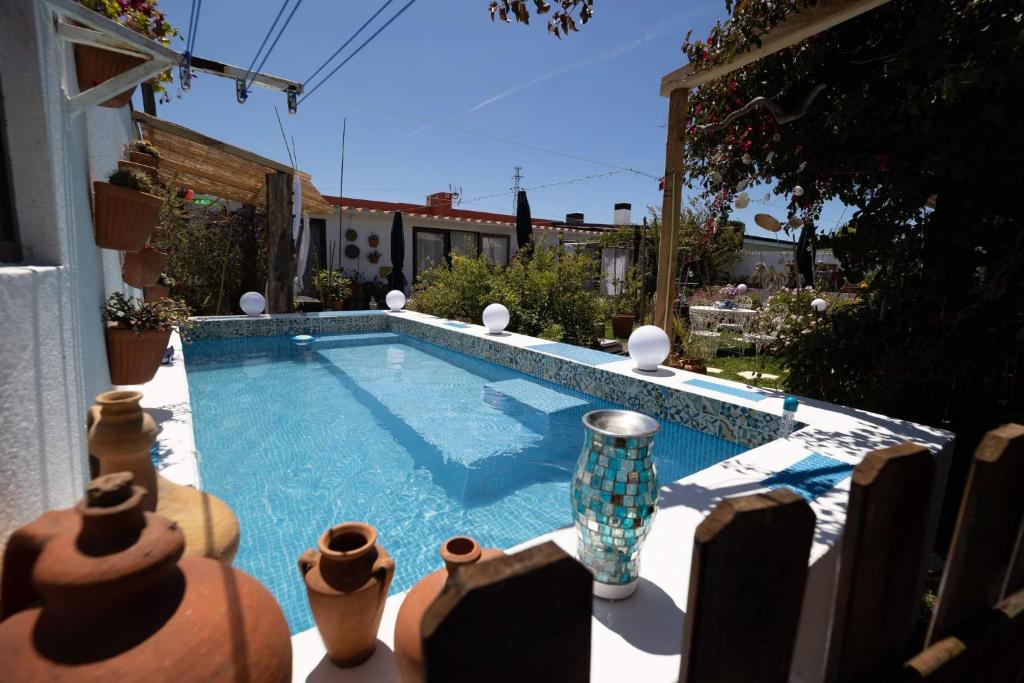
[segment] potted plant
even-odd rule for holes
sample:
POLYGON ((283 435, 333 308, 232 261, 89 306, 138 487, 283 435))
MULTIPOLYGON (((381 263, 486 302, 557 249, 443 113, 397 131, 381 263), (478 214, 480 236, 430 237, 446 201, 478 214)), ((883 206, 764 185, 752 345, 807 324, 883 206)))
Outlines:
POLYGON ((369 246, 376 248, 379 244, 379 237, 376 233, 371 233, 368 238, 368 242, 369 246))
MULTIPOLYGON (((172 38, 179 35, 179 31, 168 22, 164 13, 158 10, 156 2, 112 2, 108 0, 77 0, 83 5, 143 36, 169 47, 172 38)), ((123 73, 146 61, 145 57, 130 55, 84 44, 74 44, 74 51, 78 86, 80 91, 84 91, 123 73)), ((134 86, 99 105, 105 107, 119 108, 128 104, 135 90, 134 86)), ((149 80, 155 91, 166 97, 165 84, 171 82, 172 78, 169 70, 149 80)))
POLYGON ((313 285, 319 294, 324 305, 336 311, 344 309, 345 301, 352 293, 351 282, 341 272, 330 269, 320 269, 313 272, 313 285))
POLYGON ((175 286, 176 281, 165 273, 161 273, 155 285, 143 287, 145 302, 156 302, 169 296, 171 288, 175 286))
POLYGON ((140 288, 156 285, 166 264, 168 258, 167 254, 159 251, 147 243, 142 250, 138 252, 126 254, 122 270, 123 281, 133 287, 140 288))
POLYGON ((141 250, 147 242, 159 219, 163 201, 160 196, 153 194, 153 186, 145 175, 132 171, 118 170, 111 174, 107 183, 94 181, 95 241, 99 247, 134 252, 141 250))
POLYGON ((368 259, 370 263, 376 264, 379 260, 381 256, 380 252, 375 250, 367 255, 367 259, 368 259))
POLYGON ((127 146, 127 156, 129 161, 133 163, 143 165, 155 169, 159 167, 160 154, 156 147, 146 140, 141 139, 139 140, 132 140, 127 146))
POLYGON ((172 328, 177 327, 182 335, 187 333, 191 311, 184 303, 170 299, 164 299, 154 303, 126 297, 119 292, 111 295, 101 308, 103 318, 106 322, 105 334, 108 359, 112 384, 121 385, 143 384, 151 380, 156 373, 168 344, 172 328))

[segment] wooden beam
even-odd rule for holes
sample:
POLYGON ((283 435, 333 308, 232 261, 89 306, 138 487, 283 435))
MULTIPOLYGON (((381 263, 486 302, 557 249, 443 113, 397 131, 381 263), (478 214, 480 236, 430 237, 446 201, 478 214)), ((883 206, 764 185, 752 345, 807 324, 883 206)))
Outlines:
POLYGON ((788 679, 806 581, 809 557, 816 517, 805 499, 790 490, 782 488, 763 493, 730 498, 721 501, 695 531, 679 682, 684 683, 712 683, 720 681, 784 681, 788 679))
POLYGON ((931 549, 926 542, 936 464, 929 450, 921 445, 906 443, 868 453, 854 471, 845 526, 842 539, 825 680, 831 683, 860 680, 900 664, 909 639, 915 628, 927 558, 931 549))
POLYGON ((691 63, 664 76, 661 81, 661 95, 667 96, 679 89, 689 89, 723 76, 812 36, 858 16, 885 3, 890 0, 818 0, 817 4, 790 15, 779 24, 761 36, 761 46, 752 45, 748 51, 738 54, 731 60, 701 69, 691 63))
POLYGON ((677 90, 670 95, 667 132, 663 202, 660 226, 657 281, 654 308, 654 324, 662 329, 672 338, 674 333, 673 326, 673 312, 677 258, 679 222, 681 209, 685 132, 687 116, 688 90, 677 90))
POLYGON ((267 281, 266 301, 268 313, 292 313, 293 301, 293 252, 294 248, 292 236, 293 208, 293 177, 290 173, 274 172, 266 175, 267 196, 266 213, 267 281))
POLYGON ((1008 424, 988 432, 979 444, 975 453, 958 516, 951 547, 939 591, 937 604, 929 630, 927 643, 933 643, 949 635, 958 624, 994 606, 1005 590, 1008 575, 1014 565, 1018 539, 1024 514, 1024 497, 1019 488, 1024 479, 1024 425, 1008 424))

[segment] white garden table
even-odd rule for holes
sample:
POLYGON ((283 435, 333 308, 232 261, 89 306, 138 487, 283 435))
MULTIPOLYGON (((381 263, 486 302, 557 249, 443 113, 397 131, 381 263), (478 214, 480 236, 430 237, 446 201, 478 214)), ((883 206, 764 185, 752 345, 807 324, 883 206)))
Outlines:
POLYGON ((694 313, 706 319, 712 319, 716 322, 708 328, 715 331, 718 325, 728 325, 746 332, 757 311, 749 308, 720 308, 712 306, 690 306, 691 320, 694 313))

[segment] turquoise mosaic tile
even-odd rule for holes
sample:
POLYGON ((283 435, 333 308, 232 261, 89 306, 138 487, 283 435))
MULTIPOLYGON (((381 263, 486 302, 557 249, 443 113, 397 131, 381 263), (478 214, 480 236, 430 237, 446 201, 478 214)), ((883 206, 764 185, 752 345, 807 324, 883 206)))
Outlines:
POLYGON ((541 412, 549 414, 560 411, 588 405, 587 401, 540 385, 525 379, 513 379, 490 383, 484 386, 541 412))
POLYGON ((552 342, 526 347, 531 349, 564 358, 590 364, 597 365, 624 360, 624 357, 601 351, 558 342, 552 342))
POLYGON ((842 461, 815 452, 810 455, 766 479, 761 484, 771 488, 782 486, 789 488, 804 497, 808 502, 812 502, 852 474, 854 466, 842 461))
POLYGON ((758 392, 738 388, 719 384, 708 380, 696 379, 691 379, 682 383, 698 387, 715 391, 736 397, 754 401, 759 401, 764 400, 767 396, 758 392))

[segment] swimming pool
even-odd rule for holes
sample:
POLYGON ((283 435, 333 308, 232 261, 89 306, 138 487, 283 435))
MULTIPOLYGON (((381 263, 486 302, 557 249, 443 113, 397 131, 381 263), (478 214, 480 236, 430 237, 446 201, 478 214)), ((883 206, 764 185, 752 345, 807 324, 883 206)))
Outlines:
MULTIPOLYGON (((243 538, 235 564, 264 583, 281 603, 293 634, 313 626, 295 559, 328 527, 343 520, 362 520, 377 527, 380 542, 397 561, 391 592, 403 591, 441 564, 436 550, 443 539, 459 533, 472 535, 485 545, 506 548, 571 523, 569 481, 582 441, 581 415, 592 409, 621 406, 393 331, 317 336, 315 344, 298 348, 286 337, 253 337, 196 341, 186 347, 186 366, 203 488, 223 498, 239 516, 243 538)), ((673 481, 747 449, 741 445, 664 420, 654 448, 660 481, 673 481)))

